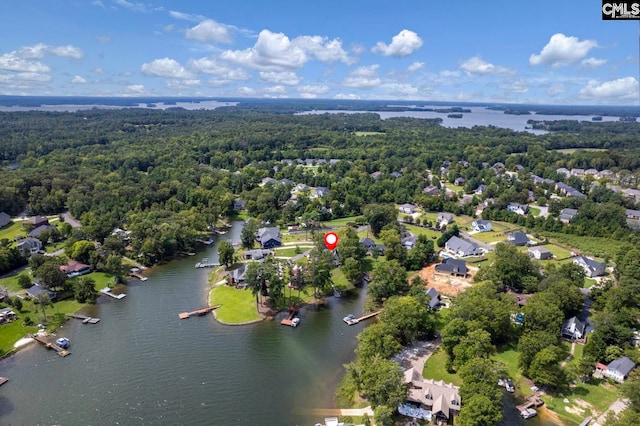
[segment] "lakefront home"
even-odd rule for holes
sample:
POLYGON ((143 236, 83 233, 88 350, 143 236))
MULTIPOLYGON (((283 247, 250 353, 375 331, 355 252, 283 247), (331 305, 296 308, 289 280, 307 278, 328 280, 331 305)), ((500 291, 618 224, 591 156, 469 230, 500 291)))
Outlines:
POLYGON ((461 407, 461 398, 459 392, 459 387, 443 381, 436 381, 432 379, 424 379, 421 373, 410 367, 404 374, 404 382, 408 388, 407 400, 413 403, 419 404, 421 408, 431 411, 433 421, 437 424, 447 424, 452 423, 453 416, 459 414, 461 407))
POLYGON ((260 228, 257 233, 256 239, 263 249, 267 249, 276 247, 282 245, 282 239, 279 228, 273 227, 266 227, 264 228, 260 228))
POLYGON ((565 321, 562 327, 561 333, 562 337, 569 339, 581 339, 584 337, 586 325, 580 321, 575 316, 565 321))
POLYGON ((71 260, 66 264, 59 267, 60 270, 67 274, 67 278, 72 278, 90 273, 92 269, 90 265, 87 265, 75 260, 71 260))
POLYGON ((600 368, 604 376, 615 380, 620 383, 624 382, 628 375, 636 366, 635 362, 626 356, 624 356, 610 362, 605 368, 600 368))

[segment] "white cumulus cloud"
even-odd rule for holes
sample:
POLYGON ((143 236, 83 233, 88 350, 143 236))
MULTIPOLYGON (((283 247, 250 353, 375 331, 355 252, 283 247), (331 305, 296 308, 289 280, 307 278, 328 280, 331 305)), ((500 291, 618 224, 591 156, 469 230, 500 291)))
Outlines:
POLYGON ((415 32, 405 29, 404 29, 392 38, 392 42, 388 45, 383 42, 379 42, 372 48, 372 52, 381 54, 385 56, 400 57, 409 56, 420 48, 423 44, 423 40, 415 32))
POLYGON ((596 98, 605 99, 635 99, 638 95, 638 83, 636 79, 632 77, 627 77, 600 83, 598 80, 590 80, 585 87, 580 90, 578 96, 583 99, 592 99, 596 98))
POLYGON ((196 87, 201 85, 200 79, 183 79, 181 80, 170 80, 166 82, 167 88, 172 89, 184 89, 196 87))
POLYGON ((529 59, 529 63, 534 66, 542 64, 554 68, 570 65, 585 57, 591 49, 598 47, 598 43, 594 40, 586 40, 580 41, 577 37, 567 36, 561 33, 555 33, 539 54, 532 54, 529 59))
POLYGON ((144 63, 141 67, 141 71, 143 74, 162 77, 181 79, 189 79, 193 77, 191 72, 185 69, 180 63, 173 59, 166 57, 161 59, 156 59, 148 63, 144 63))
POLYGON ((140 84, 137 84, 133 85, 128 85, 126 89, 127 89, 127 93, 132 94, 144 94, 146 91, 144 85, 140 84))
POLYGON ((247 80, 251 78, 250 74, 240 68, 233 68, 225 63, 212 58, 204 57, 202 58, 189 60, 188 65, 189 68, 194 71, 200 73, 215 75, 224 80, 247 80))
POLYGON ((211 42, 224 43, 228 44, 232 42, 232 38, 228 27, 211 19, 206 19, 201 22, 192 28, 186 31, 185 36, 188 39, 192 39, 205 42, 211 42))
POLYGON ((362 66, 357 68, 353 71, 344 79, 343 84, 344 86, 362 89, 370 89, 379 86, 383 83, 377 74, 379 65, 371 65, 369 66, 362 66))
POLYGON ((48 55, 66 57, 74 59, 80 59, 84 56, 82 50, 72 45, 62 46, 55 46, 39 43, 32 46, 26 46, 16 50, 0 55, 0 70, 19 72, 36 73, 47 73, 51 70, 49 66, 40 61, 48 55))
POLYGON ((289 71, 279 72, 266 72, 260 71, 260 79, 263 81, 282 85, 283 84, 292 86, 297 85, 304 79, 293 72, 289 71))
POLYGON ((580 63, 580 67, 586 69, 594 69, 605 64, 608 61, 605 59, 601 59, 593 57, 589 57, 591 58, 583 59, 580 63))
POLYGON ((358 100, 362 98, 359 95, 351 93, 340 93, 336 95, 335 94, 334 99, 345 100, 358 100))
POLYGON ((495 65, 487 62, 478 56, 475 56, 468 59, 461 64, 460 68, 468 73, 472 74, 485 75, 515 75, 515 70, 505 67, 495 65))
POLYGON ((71 83, 78 84, 83 84, 87 83, 87 80, 81 76, 77 75, 71 80, 71 83))
POLYGON ((261 31, 254 46, 244 50, 227 50, 220 55, 221 59, 233 62, 247 67, 269 71, 286 71, 300 68, 312 58, 326 62, 331 62, 339 60, 349 64, 351 60, 343 49, 340 40, 330 40, 324 37, 316 36, 301 36, 292 40, 283 33, 275 33, 265 29, 261 31))
POLYGON ((406 69, 410 72, 414 72, 425 67, 425 63, 423 62, 415 62, 413 63, 406 69))

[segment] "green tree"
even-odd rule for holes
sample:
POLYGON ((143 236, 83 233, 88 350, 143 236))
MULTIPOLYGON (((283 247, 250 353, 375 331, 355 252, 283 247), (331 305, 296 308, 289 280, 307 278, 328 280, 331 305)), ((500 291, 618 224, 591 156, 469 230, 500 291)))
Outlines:
POLYGON ((529 376, 536 384, 553 387, 557 387, 564 383, 564 372, 560 367, 559 363, 563 355, 558 347, 551 346, 542 350, 534 356, 534 358, 529 368, 529 376))
POLYGON ((520 292, 524 287, 523 278, 529 276, 538 277, 537 269, 533 264, 530 257, 525 253, 518 251, 516 245, 505 243, 498 243, 496 246, 496 253, 495 260, 491 266, 482 269, 480 276, 475 278, 481 280, 486 279, 490 280, 496 284, 500 285, 504 288, 512 288, 520 292))
POLYGON ((63 287, 67 277, 65 273, 60 270, 60 266, 56 260, 48 261, 39 267, 36 271, 36 276, 41 278, 41 282, 44 287, 51 288, 59 288, 63 287))
POLYGON ((315 247, 309 254, 309 261, 306 266, 305 271, 306 276, 305 281, 314 288, 314 298, 319 298, 321 294, 325 294, 331 287, 332 283, 331 270, 333 266, 333 258, 332 253, 324 248, 315 247))
POLYGON ((17 312, 21 312, 23 307, 23 303, 21 299, 17 296, 15 296, 12 300, 11 298, 12 305, 19 311, 17 312))
POLYGON ((34 298, 34 304, 39 306, 42 311, 45 324, 47 321, 46 307, 51 304, 51 299, 48 293, 46 292, 39 292, 34 298))
POLYGON ((220 264, 224 265, 228 269, 234 262, 234 249, 232 244, 226 241, 221 241, 219 244, 218 249, 220 264))
POLYGON ((550 333, 543 331, 533 331, 525 333, 520 337, 517 348, 519 354, 518 363, 519 366, 522 370, 524 375, 528 375, 529 366, 530 366, 536 354, 545 348, 557 345, 558 341, 558 333, 550 333))
POLYGON ((352 257, 348 257, 341 263, 340 269, 343 273, 351 285, 356 286, 362 282, 363 274, 361 263, 352 257))
POLYGON ((396 208, 391 204, 368 204, 364 210, 364 215, 371 228, 373 235, 377 237, 384 226, 391 224, 396 224, 397 214, 396 208))
POLYGON ((371 357, 367 363, 356 364, 352 363, 346 366, 347 370, 352 376, 360 393, 367 397, 370 402, 373 409, 379 406, 385 405, 391 407, 397 407, 406 397, 406 389, 403 384, 403 374, 399 365, 392 361, 378 356, 371 357))
POLYGON ((474 395, 464 402, 462 406, 456 423, 462 426, 492 426, 498 423, 502 418, 502 409, 497 407, 494 401, 483 395, 474 395))
POLYGON ((256 233, 259 228, 259 223, 255 219, 251 219, 243 226, 241 233, 241 238, 242 246, 248 249, 252 249, 256 241, 256 233))
POLYGON ((26 289, 32 286, 32 282, 30 277, 26 274, 20 274, 18 277, 17 281, 21 288, 26 289))
POLYGON ((376 356, 379 356, 386 359, 389 358, 402 349, 402 346, 395 336, 395 330, 383 322, 378 322, 366 328, 357 336, 359 343, 356 350, 361 362, 366 363, 370 359, 376 356))
POLYGON ((543 292, 534 295, 528 299, 527 304, 523 307, 523 312, 525 316, 524 327, 526 331, 541 331, 550 334, 555 334, 559 333, 564 320, 564 315, 556 303, 555 296, 550 293, 543 292))
POLYGON ((388 297, 405 292, 408 288, 408 281, 406 269, 396 260, 386 261, 378 262, 374 267, 372 280, 369 284, 368 291, 374 301, 379 302, 388 297))
POLYGON ((482 358, 487 359, 491 353, 495 352, 495 348, 491 343, 491 337, 489 333, 481 329, 480 329, 470 331, 470 332, 460 340, 460 342, 453 350, 455 358, 454 364, 458 369, 472 359, 482 358))
POLYGON ((74 286, 74 292, 76 300, 80 303, 89 303, 94 304, 98 297, 98 293, 95 287, 95 280, 89 277, 84 277, 75 281, 74 286))
POLYGON ((399 341, 403 345, 411 344, 417 339, 431 334, 434 329, 434 324, 431 318, 426 305, 420 302, 418 299, 411 296, 392 296, 384 303, 384 310, 380 315, 380 321, 386 325, 399 341))
POLYGON ((376 423, 376 425, 387 426, 393 426, 394 423, 393 418, 393 414, 395 410, 395 407, 390 407, 386 405, 378 405, 374 410, 374 420, 376 423))
POLYGON ((91 241, 84 240, 80 240, 73 244, 70 256, 71 258, 79 261, 86 264, 90 264, 91 260, 91 254, 96 251, 95 246, 91 241))
POLYGON ((469 322, 468 322, 461 318, 452 318, 441 331, 441 338, 442 346, 449 357, 452 361, 454 358, 454 349, 468 333, 469 329, 469 322))
POLYGON ((621 391, 624 397, 630 401, 630 409, 640 414, 640 372, 636 370, 632 371, 627 380, 623 383, 621 387, 621 391))

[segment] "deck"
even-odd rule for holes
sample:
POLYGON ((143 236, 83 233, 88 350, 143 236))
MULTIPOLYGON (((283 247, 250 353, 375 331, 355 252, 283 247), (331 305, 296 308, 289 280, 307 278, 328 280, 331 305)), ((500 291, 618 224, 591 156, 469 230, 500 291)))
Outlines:
POLYGON ((101 293, 116 299, 122 299, 127 296, 123 293, 119 294, 115 295, 117 294, 112 293, 108 287, 106 287, 102 289, 101 288, 100 293, 101 293))
POLYGON ((356 318, 350 320, 346 318, 343 319, 346 324, 349 325, 354 325, 364 320, 377 316, 383 310, 379 310, 379 311, 372 312, 364 315, 360 317, 356 318))
POLYGON ((83 324, 97 324, 100 320, 99 318, 95 318, 86 316, 81 314, 66 314, 67 317, 78 319, 82 320, 83 324))
POLYGON ((220 307, 222 305, 215 305, 188 312, 184 312, 179 314, 179 319, 184 319, 188 318, 192 316, 202 316, 220 307))
POLYGON ((143 281, 143 282, 148 280, 148 277, 146 277, 143 275, 137 272, 129 272, 129 276, 136 278, 141 281, 143 281))
POLYGON ((539 393, 535 393, 535 394, 529 396, 525 399, 525 403, 516 406, 516 410, 517 409, 522 413, 527 410, 530 409, 541 406, 545 403, 544 402, 540 397, 539 393))
POLYGON ((31 335, 32 338, 36 341, 44 345, 47 349, 51 349, 56 351, 58 355, 62 357, 66 357, 66 356, 70 355, 70 352, 66 350, 54 343, 51 343, 49 340, 42 336, 36 335, 31 335))
POLYGON ((210 262, 207 258, 203 258, 201 262, 196 263, 195 268, 207 268, 211 267, 220 266, 220 264, 218 263, 210 262))

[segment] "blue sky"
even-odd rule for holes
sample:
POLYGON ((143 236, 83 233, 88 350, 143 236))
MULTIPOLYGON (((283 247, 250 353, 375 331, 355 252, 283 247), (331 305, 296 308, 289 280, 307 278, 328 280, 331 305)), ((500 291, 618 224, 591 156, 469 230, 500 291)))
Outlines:
POLYGON ((257 97, 385 99, 566 104, 638 104, 638 21, 601 21, 601 0, 442 1, 428 0, 329 0, 321 1, 256 0, 162 1, 150 0, 3 0, 0 4, 0 95, 168 96, 257 97))

